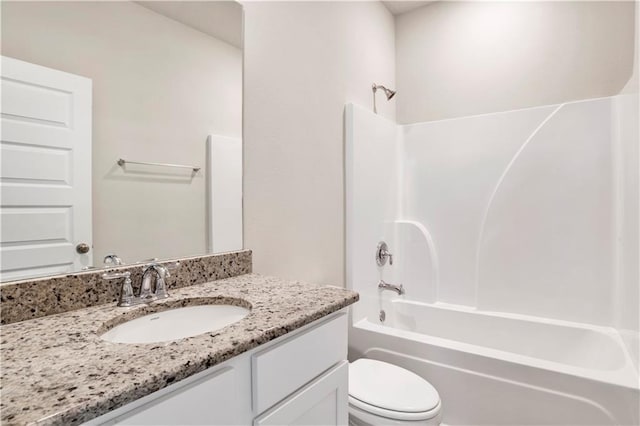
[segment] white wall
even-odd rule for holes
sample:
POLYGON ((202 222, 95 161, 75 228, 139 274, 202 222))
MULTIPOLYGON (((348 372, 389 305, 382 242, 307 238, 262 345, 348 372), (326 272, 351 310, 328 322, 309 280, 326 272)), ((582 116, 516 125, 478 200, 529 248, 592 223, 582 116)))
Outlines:
POLYGON ((396 41, 398 122, 404 124, 518 109, 618 94, 632 75, 634 40, 634 2, 548 1, 518 2, 440 1, 399 16, 396 20, 396 41))
POLYGON ((131 2, 2 2, 2 54, 19 59, 91 78, 93 82, 93 185, 94 261, 99 265, 105 253, 115 251, 127 262, 153 257, 165 258, 206 253, 205 180, 204 171, 191 179, 190 174, 171 169, 131 168, 134 173, 124 173, 115 161, 120 157, 132 160, 192 164, 204 167, 207 134, 241 136, 242 52, 236 48, 131 2))
MULTIPOLYGON (((380 2, 245 2, 244 195, 245 246, 254 250, 254 271, 323 284, 343 285, 345 232, 344 211, 344 107, 348 101, 371 107, 371 83, 378 82, 394 87, 394 20, 387 10, 380 2)), ((395 103, 380 99, 378 105, 381 116, 395 118, 395 103)))

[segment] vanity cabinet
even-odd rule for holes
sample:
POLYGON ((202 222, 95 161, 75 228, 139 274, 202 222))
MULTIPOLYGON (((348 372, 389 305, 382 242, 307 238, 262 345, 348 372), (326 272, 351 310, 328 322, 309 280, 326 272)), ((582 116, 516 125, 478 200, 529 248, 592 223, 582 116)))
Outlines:
POLYGON ((347 314, 341 311, 258 347, 220 364, 142 398, 86 423, 90 425, 247 425, 265 426, 270 425, 347 425, 348 419, 347 314))

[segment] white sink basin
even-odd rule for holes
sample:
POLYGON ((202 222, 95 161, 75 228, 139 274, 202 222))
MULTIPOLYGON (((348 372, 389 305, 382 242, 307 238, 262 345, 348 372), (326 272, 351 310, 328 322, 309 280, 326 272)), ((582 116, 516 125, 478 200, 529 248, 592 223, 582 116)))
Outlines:
POLYGON ((217 330, 240 320, 249 314, 250 310, 244 307, 227 305, 197 305, 177 308, 150 314, 122 323, 107 331, 100 336, 104 340, 115 343, 123 343, 136 344, 165 342, 190 337, 217 330))

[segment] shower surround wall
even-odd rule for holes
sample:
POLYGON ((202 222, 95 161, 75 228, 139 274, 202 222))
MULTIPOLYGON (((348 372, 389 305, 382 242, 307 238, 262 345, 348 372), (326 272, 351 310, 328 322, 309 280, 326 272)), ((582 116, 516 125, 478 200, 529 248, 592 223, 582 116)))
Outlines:
POLYGON ((613 240, 612 155, 612 98, 575 103, 413 125, 405 128, 403 146, 405 186, 400 218, 419 222, 429 230, 436 246, 439 259, 438 301, 500 311, 514 312, 598 324, 609 324, 612 316, 613 240))
POLYGON ((637 163, 633 163, 638 151, 637 95, 623 95, 519 110, 400 126, 352 104, 347 107, 347 196, 348 204, 347 245, 348 284, 364 296, 377 297, 376 281, 402 282, 407 290, 404 298, 423 302, 459 305, 465 308, 518 314, 620 328, 631 354, 637 358, 637 285, 632 276, 622 281, 621 272, 633 273, 633 256, 637 270, 637 163), (377 268, 372 258, 377 243, 386 240, 397 259, 393 267, 377 268))

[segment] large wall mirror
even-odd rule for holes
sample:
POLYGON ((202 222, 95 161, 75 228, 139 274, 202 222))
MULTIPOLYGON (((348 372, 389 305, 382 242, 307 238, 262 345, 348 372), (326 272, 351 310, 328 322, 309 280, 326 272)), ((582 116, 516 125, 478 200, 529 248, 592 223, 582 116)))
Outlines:
POLYGON ((1 281, 6 281, 99 268, 115 263, 115 253, 125 264, 242 249, 242 7, 234 1, 175 1, 139 2, 123 1, 43 2, 3 1, 1 5, 2 92, 1 193, 1 281))

